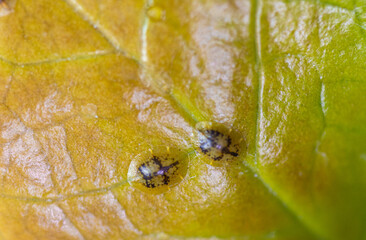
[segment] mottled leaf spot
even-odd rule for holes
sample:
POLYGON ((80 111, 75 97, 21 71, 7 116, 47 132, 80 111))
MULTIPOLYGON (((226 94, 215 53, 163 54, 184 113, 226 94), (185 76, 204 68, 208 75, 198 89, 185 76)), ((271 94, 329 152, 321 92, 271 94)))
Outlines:
POLYGON ((16 0, 0 0, 0 17, 1 17, 5 16, 9 14, 13 11, 15 4, 16 0))
POLYGON ((205 155, 210 164, 215 165, 220 165, 225 164, 236 159, 244 151, 242 150, 246 148, 245 145, 244 137, 239 135, 239 134, 231 129, 229 130, 223 126, 212 124, 214 123, 202 122, 196 125, 198 132, 198 150, 205 155))
POLYGON ((157 194, 165 192, 183 180, 185 175, 186 175, 188 162, 187 155, 183 151, 173 148, 160 147, 147 151, 139 155, 131 162, 128 174, 128 178, 131 185, 143 191, 157 194))

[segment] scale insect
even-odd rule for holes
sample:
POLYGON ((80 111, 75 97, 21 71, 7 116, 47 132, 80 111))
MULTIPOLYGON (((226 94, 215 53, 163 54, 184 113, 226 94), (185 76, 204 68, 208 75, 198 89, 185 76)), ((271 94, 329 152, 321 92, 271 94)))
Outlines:
POLYGON ((210 165, 220 166, 234 161, 242 154, 246 148, 245 144, 244 137, 242 136, 232 129, 228 129, 221 125, 215 124, 208 122, 202 122, 197 124, 198 136, 197 147, 198 151, 202 153, 210 165))
POLYGON ((171 177, 172 176, 178 171, 178 167, 179 163, 180 162, 176 161, 168 165, 163 166, 162 163, 162 159, 156 156, 153 156, 153 157, 149 159, 138 167, 139 172, 141 175, 144 181, 144 185, 148 188, 154 188, 159 187, 165 185, 169 185, 171 177))
POLYGON ((187 172, 188 162, 187 154, 178 149, 170 147, 157 147, 146 151, 137 156, 131 162, 128 173, 128 177, 130 185, 142 191, 150 193, 159 194, 169 190, 181 182, 184 178, 187 172))

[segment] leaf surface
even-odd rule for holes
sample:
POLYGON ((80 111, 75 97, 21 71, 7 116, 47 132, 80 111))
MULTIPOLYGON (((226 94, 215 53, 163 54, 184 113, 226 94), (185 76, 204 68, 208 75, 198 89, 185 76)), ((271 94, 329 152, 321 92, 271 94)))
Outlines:
POLYGON ((362 1, 320 1, 238 0, 163 1, 117 0, 97 1, 93 0, 45 1, 18 0, 5 2, 12 7, 8 13, 0 18, 0 167, 0 236, 4 239, 301 239, 364 239, 366 215, 366 180, 364 176, 366 169, 366 104, 364 6, 362 1), (150 189, 132 184, 131 171, 143 173, 141 164, 151 155, 162 158, 181 155, 171 166, 173 176, 165 188, 150 189), (233 159, 226 162, 211 159, 199 146, 200 128, 217 126, 220 131, 240 143, 238 153, 230 151, 233 159))

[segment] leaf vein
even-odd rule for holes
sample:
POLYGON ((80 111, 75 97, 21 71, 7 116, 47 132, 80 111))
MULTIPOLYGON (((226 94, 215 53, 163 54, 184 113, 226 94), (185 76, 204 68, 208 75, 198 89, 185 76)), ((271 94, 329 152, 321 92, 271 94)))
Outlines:
POLYGON ((123 180, 119 182, 106 187, 92 189, 86 190, 71 194, 61 195, 60 195, 56 197, 48 197, 44 198, 40 197, 24 196, 11 195, 2 193, 0 194, 0 198, 7 199, 29 202, 33 202, 54 203, 65 201, 71 199, 85 196, 90 195, 100 194, 104 194, 112 190, 123 186, 127 184, 128 184, 128 180, 123 180))
POLYGON ((297 214, 296 210, 290 208, 284 200, 272 189, 271 185, 264 180, 261 173, 256 166, 258 163, 259 158, 259 154, 260 126, 261 120, 263 117, 262 112, 263 106, 262 108, 263 101, 264 85, 262 81, 262 72, 263 74, 261 47, 261 27, 262 4, 262 0, 253 0, 252 3, 253 8, 251 15, 252 15, 251 20, 251 32, 254 37, 254 46, 256 67, 257 85, 257 108, 256 127, 255 134, 256 132, 255 145, 255 162, 246 164, 252 172, 257 174, 259 179, 264 186, 271 194, 296 221, 304 227, 309 233, 313 233, 307 224, 303 222, 297 214))
POLYGON ((121 47, 118 41, 113 34, 109 33, 107 29, 103 28, 103 26, 97 22, 94 21, 92 17, 87 14, 84 8, 75 0, 63 0, 77 13, 91 26, 105 39, 107 40, 114 49, 126 57, 131 59, 135 61, 139 64, 141 65, 140 61, 134 57, 129 53, 121 47))
POLYGON ((95 58, 101 56, 106 56, 116 54, 118 54, 118 52, 114 50, 112 51, 99 51, 83 54, 70 56, 70 57, 57 58, 53 59, 46 59, 38 61, 26 63, 17 63, 0 57, 0 61, 2 61, 16 67, 20 67, 35 66, 45 64, 49 64, 63 62, 70 62, 74 61, 90 59, 95 58))

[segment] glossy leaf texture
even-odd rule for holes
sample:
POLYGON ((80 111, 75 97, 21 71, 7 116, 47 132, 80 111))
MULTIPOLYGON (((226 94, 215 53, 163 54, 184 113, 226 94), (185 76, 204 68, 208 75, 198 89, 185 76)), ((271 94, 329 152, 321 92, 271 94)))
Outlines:
POLYGON ((366 41, 366 2, 359 0, 300 1, 296 0, 104 0, 37 0, 2 0, 0 7, 0 239, 366 239, 366 41))

